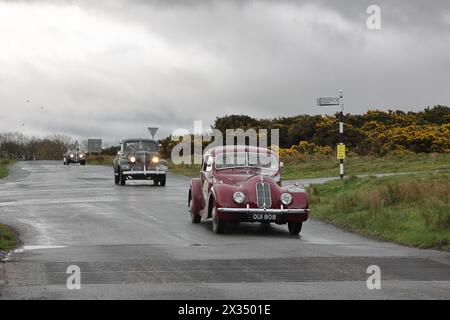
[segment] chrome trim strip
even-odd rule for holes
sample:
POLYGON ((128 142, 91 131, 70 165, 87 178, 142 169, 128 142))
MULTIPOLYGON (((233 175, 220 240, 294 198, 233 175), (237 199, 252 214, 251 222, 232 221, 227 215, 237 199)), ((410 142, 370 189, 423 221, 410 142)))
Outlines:
POLYGON ((217 208, 218 213, 219 212, 228 213, 273 213, 284 214, 295 213, 299 214, 308 213, 310 212, 310 209, 270 209, 250 208, 246 207, 248 208, 217 208))
POLYGON ((159 170, 161 171, 123 171, 122 174, 125 175, 144 174, 166 174, 167 172, 168 171, 163 171, 159 170))

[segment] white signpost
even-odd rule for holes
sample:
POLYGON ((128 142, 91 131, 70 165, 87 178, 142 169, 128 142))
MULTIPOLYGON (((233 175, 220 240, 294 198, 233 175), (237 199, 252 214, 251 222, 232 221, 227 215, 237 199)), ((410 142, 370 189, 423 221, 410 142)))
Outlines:
POLYGON ((338 157, 340 164, 340 178, 343 179, 344 177, 344 165, 345 151, 345 147, 343 139, 344 129, 344 124, 343 120, 344 116, 343 90, 339 90, 339 98, 333 97, 323 97, 317 99, 317 106, 325 107, 338 106, 340 107, 339 114, 339 144, 337 149, 338 151, 338 157))
POLYGON ((317 105, 320 106, 338 106, 340 103, 339 98, 327 97, 317 98, 317 105))
POLYGON ((96 153, 99 155, 101 154, 102 148, 102 139, 88 139, 88 150, 90 157, 92 153, 96 153))
POLYGON ((155 135, 158 130, 158 128, 156 127, 148 127, 148 129, 152 137, 153 140, 155 136, 155 135))

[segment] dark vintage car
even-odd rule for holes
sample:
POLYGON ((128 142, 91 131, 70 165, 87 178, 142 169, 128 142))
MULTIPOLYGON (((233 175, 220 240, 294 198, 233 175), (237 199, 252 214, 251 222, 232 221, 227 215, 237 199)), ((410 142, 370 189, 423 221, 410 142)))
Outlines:
POLYGON ((188 196, 188 206, 193 223, 199 223, 203 219, 212 218, 213 232, 224 234, 226 223, 254 222, 284 224, 288 224, 289 233, 293 235, 299 235, 303 222, 307 220, 309 212, 307 193, 301 185, 281 186, 280 162, 276 154, 272 151, 265 148, 245 146, 227 146, 211 148, 204 154, 200 177, 191 179, 188 196))
POLYGON ((159 145, 155 140, 147 139, 125 139, 120 144, 120 148, 113 162, 113 166, 116 184, 125 185, 127 180, 153 180, 154 185, 166 186, 166 176, 168 169, 168 164, 166 160, 160 158, 159 149, 159 145))
POLYGON ((75 149, 69 149, 63 156, 63 163, 64 165, 68 165, 71 163, 78 163, 83 166, 86 164, 86 153, 78 148, 73 148, 75 149))

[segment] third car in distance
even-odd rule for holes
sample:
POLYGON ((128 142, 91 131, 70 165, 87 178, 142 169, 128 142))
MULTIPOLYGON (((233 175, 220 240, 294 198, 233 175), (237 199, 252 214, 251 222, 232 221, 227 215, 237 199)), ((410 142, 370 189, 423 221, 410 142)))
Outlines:
POLYGON ((73 147, 68 150, 64 153, 63 157, 63 161, 64 165, 68 165, 71 163, 78 163, 83 166, 86 164, 86 153, 83 151, 78 147, 73 147))

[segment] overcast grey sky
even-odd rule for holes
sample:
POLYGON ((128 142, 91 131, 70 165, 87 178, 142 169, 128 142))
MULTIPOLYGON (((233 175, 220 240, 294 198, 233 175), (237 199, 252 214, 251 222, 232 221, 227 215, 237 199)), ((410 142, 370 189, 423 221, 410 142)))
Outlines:
POLYGON ((98 0, 94 1, 0 1, 0 132, 19 131, 34 135, 62 133, 79 138, 98 137, 114 143, 123 137, 147 135, 146 126, 161 127, 158 137, 166 136, 176 127, 192 129, 194 120, 203 120, 205 125, 210 125, 216 116, 227 114, 246 114, 256 117, 272 117, 328 112, 315 106, 315 98, 319 96, 334 96, 341 87, 345 90, 346 112, 361 113, 369 109, 387 109, 418 110, 430 105, 443 104, 450 105, 450 0, 342 1, 145 1, 98 0), (368 30, 366 26, 367 8, 371 3, 381 6, 382 30, 368 30))

